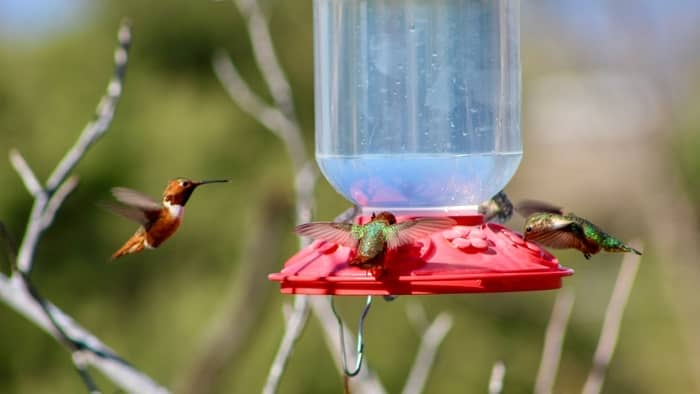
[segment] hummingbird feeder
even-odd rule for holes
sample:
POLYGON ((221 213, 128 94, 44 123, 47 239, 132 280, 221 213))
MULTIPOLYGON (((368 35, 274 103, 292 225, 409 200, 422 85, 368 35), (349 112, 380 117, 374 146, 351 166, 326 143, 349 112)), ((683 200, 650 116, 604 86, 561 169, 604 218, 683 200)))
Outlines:
MULTIPOLYGON (((561 266, 556 258, 534 243, 524 241, 521 234, 496 223, 486 223, 475 208, 501 191, 516 171, 522 156, 520 121, 521 75, 518 0, 314 0, 316 159, 325 178, 343 196, 363 210, 356 223, 369 223, 372 214, 388 211, 396 215, 397 223, 419 217, 451 217, 455 225, 386 253, 382 275, 372 275, 368 270, 350 264, 356 250, 333 242, 316 241, 290 258, 280 272, 268 276, 281 284, 281 293, 323 295, 404 295, 523 291, 561 288, 562 277, 573 274, 572 270, 561 266)), ((362 320, 372 302, 369 298, 362 320)))

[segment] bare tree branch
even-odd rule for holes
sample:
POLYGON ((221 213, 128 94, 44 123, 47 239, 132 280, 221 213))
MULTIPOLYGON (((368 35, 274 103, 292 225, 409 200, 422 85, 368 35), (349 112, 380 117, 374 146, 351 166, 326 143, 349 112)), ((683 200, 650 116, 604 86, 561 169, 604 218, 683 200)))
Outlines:
MULTIPOLYGON (((620 329, 622 317, 624 313, 636 276, 641 258, 641 256, 631 253, 627 253, 624 257, 608 306, 606 310, 605 317, 598 344, 593 359, 593 365, 582 390, 582 394, 595 394, 600 393, 605 377, 606 372, 615 350, 620 329)), ((642 246, 636 241, 630 245, 642 251, 642 246)))
POLYGON ((10 155, 11 161, 19 173, 28 189, 35 199, 29 221, 23 238, 19 248, 17 265, 20 271, 26 274, 31 272, 35 251, 39 240, 45 228, 43 224, 49 199, 65 180, 69 174, 86 152, 107 130, 112 120, 116 105, 120 97, 128 58, 128 51, 131 41, 130 26, 128 22, 123 22, 118 33, 118 47, 115 52, 115 70, 114 75, 108 85, 106 94, 102 99, 96 110, 96 119, 87 125, 74 145, 61 160, 49 178, 44 189, 33 174, 24 160, 18 152, 13 150, 10 155))
POLYGON ((25 185, 25 186, 32 196, 37 196, 38 194, 43 192, 43 188, 33 171, 19 151, 11 148, 9 156, 10 161, 13 166, 25 185))
MULTIPOLYGON (((277 353, 271 365, 267 380, 262 392, 268 394, 272 394, 276 392, 282 375, 296 343, 304 329, 308 320, 309 308, 309 296, 301 295, 295 297, 293 306, 286 316, 285 331, 277 353)), ((354 205, 336 217, 335 221, 340 222, 345 222, 350 221, 357 215, 358 209, 354 205)), ((303 203, 297 200, 297 211, 303 203)), ((338 348, 336 353, 339 361, 340 353, 340 348, 338 348)), ((332 331, 331 326, 323 328, 332 331)), ((334 320, 332 325, 338 324, 334 320)), ((338 367, 342 372, 342 365, 338 367)), ((300 242, 305 243, 304 238, 300 242)))
MULTIPOLYGON (((116 384, 128 392, 143 393, 168 393, 166 389, 160 386, 147 376, 124 361, 98 339, 65 314, 51 303, 46 303, 51 315, 65 332, 74 342, 79 343, 90 349, 80 352, 73 357, 84 357, 81 361, 96 368, 116 384)), ((19 275, 15 276, 11 279, 0 273, 0 298, 9 306, 17 312, 55 338, 61 342, 55 327, 40 306, 24 287, 19 275)))
MULTIPOLYGON (((295 114, 290 86, 277 59, 268 26, 256 0, 233 0, 247 21, 248 31, 259 68, 275 102, 274 106, 268 104, 250 89, 238 72, 230 57, 222 52, 215 54, 213 61, 213 67, 216 75, 234 102, 283 141, 293 164, 295 177, 296 209, 297 223, 302 223, 310 220, 317 174, 315 168, 307 155, 300 127, 295 114)), ((322 297, 296 296, 293 309, 288 318, 281 344, 273 362, 264 389, 266 393, 275 393, 280 380, 295 343, 308 321, 308 311, 309 305, 321 322, 328 343, 337 365, 338 369, 342 373, 340 362, 340 344, 337 335, 337 323, 328 302, 322 297)), ((358 376, 352 379, 351 384, 355 391, 377 393, 386 392, 379 381, 366 366, 358 376)), ((300 248, 309 245, 308 239, 300 238, 300 248)), ((351 220, 358 211, 353 206, 351 220)), ((345 337, 352 342, 349 334, 345 337)), ((346 333, 350 331, 344 326, 346 333)))
POLYGON ((178 392, 204 394, 214 391, 226 366, 236 362, 236 357, 247 343, 271 297, 270 287, 266 285, 267 280, 266 275, 278 265, 281 251, 269 245, 280 245, 287 233, 287 216, 291 208, 285 198, 273 193, 258 207, 257 222, 248 237, 247 248, 240 260, 242 262, 232 276, 229 294, 225 298, 222 306, 210 325, 208 332, 187 373, 183 374, 184 381, 179 384, 178 392))
POLYGON ((51 193, 56 190, 78 163, 87 151, 108 129, 112 121, 118 101, 121 96, 128 58, 128 52, 131 42, 131 27, 129 21, 123 21, 117 34, 119 45, 114 54, 115 71, 113 77, 108 85, 106 94, 101 100, 97 107, 94 120, 86 125, 77 141, 59 163, 50 176, 46 184, 48 192, 51 193))
POLYGON ((502 361, 498 361, 493 365, 489 381, 488 390, 488 394, 501 394, 503 390, 504 384, 504 379, 506 371, 505 365, 502 361))
POLYGON ((72 360, 89 393, 100 392, 86 367, 94 366, 121 387, 131 392, 166 393, 166 389, 159 386, 146 375, 135 369, 61 311, 41 296, 29 277, 33 265, 35 252, 42 234, 52 224, 58 210, 77 184, 77 177, 69 175, 87 151, 107 130, 112 120, 121 91, 128 58, 128 50, 131 40, 130 25, 123 21, 118 34, 119 45, 115 52, 115 73, 107 88, 107 92, 98 105, 95 119, 86 126, 74 146, 67 152, 43 187, 23 157, 15 150, 10 151, 10 160, 30 193, 35 199, 18 252, 14 250, 14 246, 8 241, 14 271, 11 277, 0 274, 0 298, 19 313, 51 335, 71 352, 72 360))
POLYGON ((573 306, 575 297, 573 291, 569 290, 562 290, 557 295, 546 331, 541 361, 537 375, 534 390, 534 394, 551 394, 554 386, 555 379, 557 375, 563 342, 567 328, 569 319, 573 306))
POLYGON ((303 169, 307 161, 307 155, 304 147, 300 128, 295 119, 287 117, 281 109, 266 104, 264 100, 254 93, 242 78, 228 55, 224 51, 219 51, 214 55, 213 66, 216 75, 234 102, 243 110, 282 140, 286 147, 297 173, 303 169))
POLYGON ((261 393, 268 394, 272 394, 276 393, 283 373, 296 343, 304 329, 308 320, 309 308, 309 296, 295 296, 294 303, 292 311, 285 324, 285 331, 274 360, 271 365, 265 385, 261 393))
POLYGON ((59 187, 49 200, 46 208, 41 218, 41 228, 44 230, 51 226, 58 210, 71 192, 77 187, 79 178, 75 175, 70 177, 63 183, 59 187))
POLYGON ((286 117, 292 120, 296 123, 296 117, 291 87, 279 62, 273 44, 267 21, 257 1, 255 0, 233 0, 234 3, 247 20, 249 36, 252 46, 255 59, 258 66, 278 108, 284 113, 286 117))
POLYGON ((439 314, 429 326, 422 331, 421 336, 421 340, 413 366, 404 385, 403 394, 418 394, 423 392, 426 384, 428 375, 433 365, 439 347, 451 328, 453 323, 452 316, 444 312, 439 314))

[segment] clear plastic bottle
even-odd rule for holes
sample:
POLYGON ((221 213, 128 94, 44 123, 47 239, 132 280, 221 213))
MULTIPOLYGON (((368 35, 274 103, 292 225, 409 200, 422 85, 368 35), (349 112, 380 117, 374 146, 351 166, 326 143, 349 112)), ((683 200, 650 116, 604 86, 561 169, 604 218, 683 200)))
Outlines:
POLYGON ((316 159, 324 175, 339 193, 367 211, 385 210, 419 212, 437 210, 443 212, 469 211, 477 204, 491 197, 504 187, 516 171, 522 155, 520 124, 521 69, 519 51, 519 0, 314 0, 315 36, 316 127, 316 159))

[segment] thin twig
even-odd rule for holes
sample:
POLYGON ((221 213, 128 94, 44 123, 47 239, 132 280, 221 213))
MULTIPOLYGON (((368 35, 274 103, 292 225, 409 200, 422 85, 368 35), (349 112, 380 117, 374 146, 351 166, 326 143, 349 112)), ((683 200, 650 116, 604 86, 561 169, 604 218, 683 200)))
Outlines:
POLYGON ((421 336, 421 340, 414 363, 409 373, 403 390, 403 394, 418 394, 423 392, 429 373, 432 368, 438 349, 454 323, 452 318, 448 313, 444 312, 438 315, 434 320, 423 332, 421 336))
POLYGON ((274 360, 271 365, 265 385, 262 391, 265 394, 272 394, 276 393, 282 376, 290 357, 296 343, 304 329, 308 320, 309 308, 309 296, 296 296, 294 299, 294 305, 291 313, 285 324, 285 331, 274 360))
POLYGON ((217 77, 233 101, 243 110, 282 140, 288 152, 296 173, 303 169, 307 161, 307 157, 302 138, 300 128, 296 121, 287 117, 282 110, 273 106, 266 104, 264 100, 254 93, 240 75, 230 57, 224 51, 219 51, 213 57, 213 67, 217 77))
POLYGON ((74 175, 70 177, 64 182, 59 187, 49 200, 46 208, 41 218, 41 225, 44 230, 51 226, 58 210, 68 196, 78 185, 79 177, 74 175))
POLYGON ((86 152, 107 130, 112 121, 116 105, 120 97, 128 59, 128 50, 131 42, 130 23, 122 22, 118 34, 118 46, 114 54, 115 66, 115 72, 108 85, 106 94, 101 100, 97 107, 95 120, 89 123, 83 130, 77 141, 60 161, 46 183, 46 188, 41 187, 35 177, 18 152, 12 151, 10 155, 11 160, 30 192, 35 198, 30 217, 25 233, 19 248, 17 264, 20 271, 28 275, 31 271, 35 252, 38 243, 45 228, 43 224, 49 199, 65 180, 69 174, 86 152))
POLYGON ((254 56, 257 64, 278 108, 284 113, 286 117, 292 120, 296 123, 296 117, 290 85, 280 64, 275 51, 271 37, 267 21, 257 1, 255 0, 233 0, 234 3, 247 20, 249 36, 253 50, 254 56))
POLYGON ((57 189, 82 158, 86 152, 108 129, 111 123, 120 97, 123 90, 123 84, 128 62, 128 53, 131 43, 131 26, 129 21, 123 21, 118 32, 118 46, 114 53, 114 59, 115 67, 114 74, 107 87, 106 95, 100 100, 95 113, 95 119, 87 124, 76 142, 58 164, 49 178, 46 185, 50 193, 57 189))
POLYGON ((534 390, 534 394, 551 394, 554 386, 555 379, 557 375, 561 354, 563 342, 566 332, 575 297, 573 291, 567 290, 562 290, 557 295, 546 331, 541 361, 537 375, 534 390))
POLYGON ((503 390, 504 385, 504 381, 506 370, 505 364, 501 361, 498 361, 493 365, 489 381, 488 390, 488 394, 501 394, 503 390))
MULTIPOLYGON (((624 313, 631 290, 635 280, 641 258, 641 256, 632 253, 628 253, 624 257, 605 315, 604 321, 597 347, 593 359, 593 365, 582 390, 582 394, 596 394, 600 393, 605 377, 606 372, 615 350, 620 329, 622 317, 624 313)), ((640 250, 642 249, 638 242, 632 242, 631 245, 640 250)))
MULTIPOLYGON (((294 347, 305 327, 308 320, 309 308, 309 297, 304 295, 299 295, 294 298, 294 303, 292 308, 286 319, 284 335, 274 359, 271 365, 267 380, 262 392, 268 394, 272 394, 276 392, 282 375, 285 369, 294 347)), ((352 220, 355 216, 357 212, 357 208, 353 206, 336 217, 336 222, 344 222, 352 220)), ((340 348, 338 348, 338 358, 340 353, 340 348)), ((299 203, 297 203, 297 209, 299 209, 299 203)), ((302 238, 301 242, 306 242, 302 238)))
POLYGON ((25 186, 32 196, 36 196, 38 194, 43 192, 43 189, 35 174, 19 151, 15 149, 11 149, 9 155, 10 161, 16 171, 20 176, 25 186))

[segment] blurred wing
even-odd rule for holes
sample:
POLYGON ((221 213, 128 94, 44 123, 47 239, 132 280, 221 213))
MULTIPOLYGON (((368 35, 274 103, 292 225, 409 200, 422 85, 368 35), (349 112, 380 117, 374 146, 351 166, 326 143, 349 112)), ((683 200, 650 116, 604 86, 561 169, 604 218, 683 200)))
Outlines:
POLYGON ((534 200, 525 200, 518 203, 515 209, 520 215, 526 218, 533 214, 538 213, 553 213, 563 215, 563 211, 561 207, 555 206, 545 202, 534 200))
POLYGON ((149 196, 146 195, 131 189, 120 187, 112 188, 112 194, 116 199, 124 204, 142 209, 148 211, 159 211, 161 208, 161 204, 149 196))
POLYGON ((317 240, 321 240, 353 248, 357 247, 358 241, 362 235, 362 227, 353 225, 348 223, 324 222, 312 222, 299 225, 295 227, 295 232, 301 235, 313 238, 317 240))
POLYGON ((102 201, 97 204, 101 207, 127 219, 134 221, 144 226, 146 226, 157 217, 159 211, 145 211, 137 207, 118 204, 113 202, 102 201))
POLYGON ((527 239, 536 241, 546 246, 557 249, 563 249, 572 248, 585 251, 586 247, 581 227, 577 224, 572 222, 568 226, 558 230, 553 230, 543 231, 529 235, 527 239))
POLYGON ((447 229, 457 224, 452 218, 419 218, 392 225, 385 230, 387 245, 388 249, 394 249, 404 245, 413 243, 417 240, 428 236, 435 232, 447 229))

